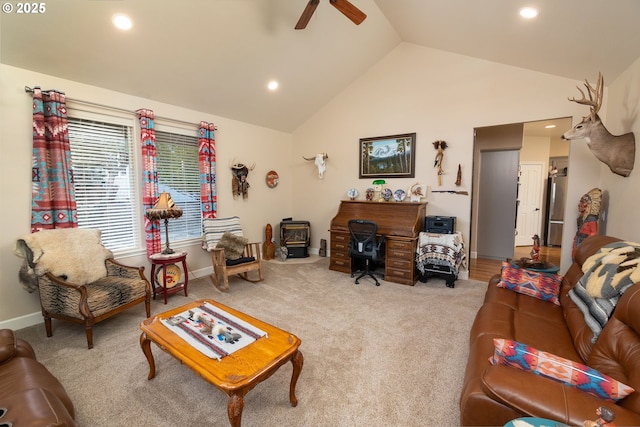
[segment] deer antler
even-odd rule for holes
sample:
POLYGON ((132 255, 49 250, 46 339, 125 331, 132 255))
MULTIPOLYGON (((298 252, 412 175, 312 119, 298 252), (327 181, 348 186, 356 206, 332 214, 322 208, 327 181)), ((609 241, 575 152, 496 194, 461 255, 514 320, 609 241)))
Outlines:
POLYGON ((577 88, 582 95, 582 99, 578 100, 574 98, 568 98, 570 101, 578 103, 582 105, 586 105, 590 106, 590 112, 591 121, 595 123, 596 121, 596 117, 601 107, 603 98, 603 76, 599 72, 598 81, 595 89, 589 83, 587 79, 585 79, 585 83, 584 85, 588 91, 589 99, 587 100, 584 92, 577 85, 577 88))

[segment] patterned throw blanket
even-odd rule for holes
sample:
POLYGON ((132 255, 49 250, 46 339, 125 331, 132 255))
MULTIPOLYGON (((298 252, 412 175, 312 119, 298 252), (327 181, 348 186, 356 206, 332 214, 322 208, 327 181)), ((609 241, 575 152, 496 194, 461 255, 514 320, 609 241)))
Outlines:
POLYGON ((593 255, 586 259, 582 267, 584 275, 582 281, 586 288, 588 294, 594 298, 610 298, 616 295, 620 295, 630 286, 635 283, 640 281, 640 269, 637 267, 640 262, 640 244, 631 242, 622 241, 610 244, 601 248, 593 255))
POLYGON ((416 264, 420 272, 424 272, 424 263, 449 266, 455 274, 458 274, 459 267, 465 263, 466 259, 466 255, 464 249, 464 244, 461 233, 457 232, 452 234, 443 234, 420 232, 416 256, 416 264))
POLYGON ((598 336, 610 318, 621 295, 631 286, 640 280, 640 270, 638 266, 640 259, 640 244, 622 241, 613 243, 602 247, 585 261, 582 267, 584 275, 569 292, 569 296, 583 313, 585 321, 593 333, 592 343, 596 341, 598 336))
POLYGON ((204 303, 202 306, 191 309, 170 318, 161 320, 163 324, 203 354, 211 358, 219 360, 223 357, 243 348, 260 338, 267 335, 264 331, 208 303, 204 303))

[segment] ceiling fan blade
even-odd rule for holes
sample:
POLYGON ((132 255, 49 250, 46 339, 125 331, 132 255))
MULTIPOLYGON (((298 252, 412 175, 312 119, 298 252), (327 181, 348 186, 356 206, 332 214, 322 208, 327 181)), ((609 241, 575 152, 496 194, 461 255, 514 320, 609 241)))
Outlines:
POLYGON ((347 0, 330 0, 330 3, 349 19, 357 25, 363 22, 367 16, 367 15, 360 10, 352 4, 347 0))
POLYGON ((320 0, 310 0, 306 6, 300 18, 295 27, 296 30, 305 29, 319 3, 320 0))

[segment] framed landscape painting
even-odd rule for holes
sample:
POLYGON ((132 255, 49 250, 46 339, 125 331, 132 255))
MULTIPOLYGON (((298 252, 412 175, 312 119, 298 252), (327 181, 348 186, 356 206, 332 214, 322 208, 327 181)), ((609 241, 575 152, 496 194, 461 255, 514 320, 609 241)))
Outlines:
POLYGON ((379 137, 363 138, 359 140, 359 178, 415 178, 415 151, 416 133, 403 134, 379 137))

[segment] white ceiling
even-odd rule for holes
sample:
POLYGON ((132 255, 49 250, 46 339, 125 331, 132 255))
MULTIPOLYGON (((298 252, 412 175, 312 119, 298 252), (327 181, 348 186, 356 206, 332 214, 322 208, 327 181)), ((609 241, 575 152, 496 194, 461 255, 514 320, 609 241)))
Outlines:
MULTIPOLYGON (((38 15, 0 14, 0 62, 10 65, 254 124, 290 132, 294 130, 401 42, 408 42, 583 81, 586 77, 593 81, 601 70, 608 85, 640 55, 640 0, 350 0, 369 16, 357 27, 325 0, 321 2, 305 31, 293 29, 308 0, 57 0, 45 2, 46 12, 38 15), (115 12, 125 12, 133 18, 134 28, 125 34, 112 27, 110 20, 115 12), (535 21, 525 21, 517 15, 520 6, 536 5, 541 13, 535 21), (269 79, 280 80, 280 89, 273 94, 265 90, 269 79)), ((23 82, 29 87, 40 82, 23 82)))

